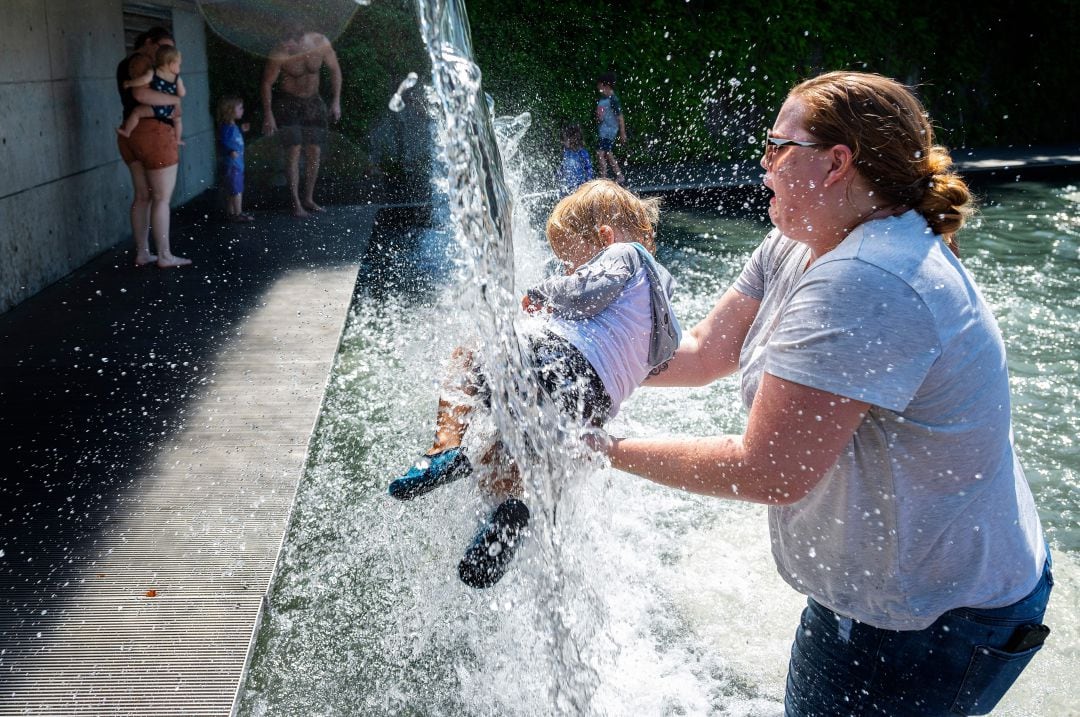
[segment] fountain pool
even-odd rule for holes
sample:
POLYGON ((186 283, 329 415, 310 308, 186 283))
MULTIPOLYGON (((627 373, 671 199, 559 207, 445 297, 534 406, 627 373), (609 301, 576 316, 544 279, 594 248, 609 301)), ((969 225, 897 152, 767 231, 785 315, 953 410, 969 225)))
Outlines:
MULTIPOLYGON (((417 285, 403 278, 419 259, 431 263, 428 232, 366 273, 350 316, 241 706, 241 714, 411 714, 424 715, 671 714, 780 715, 787 655, 803 600, 780 580, 769 555, 765 508, 685 495, 607 469, 588 474, 566 489, 554 535, 565 559, 557 591, 541 595, 536 574, 552 568, 548 549, 527 544, 509 575, 494 589, 474 592, 457 581, 455 562, 476 525, 477 489, 457 483, 410 504, 398 504, 385 494, 386 485, 428 441, 440 373, 440 360, 469 329, 470 319, 446 308, 454 306, 452 280, 417 285)), ((964 260, 976 275, 1006 337, 1012 375, 1016 437, 1054 553, 1057 584, 1047 618, 1055 633, 995 715, 1077 715, 1080 695, 1074 677, 1080 665, 1080 453, 1073 428, 1080 403, 1080 340, 1080 190, 1068 184, 1022 183, 982 188, 982 213, 961 237, 964 260)), ((700 210, 669 209, 661 218, 660 257, 680 281, 676 307, 687 325, 703 317, 768 228, 763 223, 700 210)), ((640 435, 670 432, 703 434, 740 430, 744 420, 733 380, 706 388, 642 390, 632 397, 612 427, 613 432, 640 435)), ((547 254, 537 231, 518 230, 514 237, 518 281, 528 282, 547 254)))

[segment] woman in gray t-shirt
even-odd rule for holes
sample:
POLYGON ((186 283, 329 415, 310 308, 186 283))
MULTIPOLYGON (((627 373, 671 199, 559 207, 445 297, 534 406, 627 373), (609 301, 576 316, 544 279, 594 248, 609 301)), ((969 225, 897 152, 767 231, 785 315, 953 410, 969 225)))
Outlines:
POLYGON ((1052 583, 1049 558, 1028 484, 1013 448, 1005 348, 995 320, 959 257, 955 234, 972 211, 970 195, 944 148, 935 145, 925 110, 908 89, 891 79, 863 73, 828 73, 793 88, 764 143, 765 184, 773 193, 768 212, 775 227, 709 315, 685 336, 677 354, 649 385, 702 385, 738 370, 749 418, 743 436, 612 440, 607 450, 614 467, 684 490, 768 504, 773 553, 782 578, 809 598, 792 652, 785 701, 788 715, 874 712, 893 714, 984 714, 994 707, 1049 632, 1041 623, 1052 583))

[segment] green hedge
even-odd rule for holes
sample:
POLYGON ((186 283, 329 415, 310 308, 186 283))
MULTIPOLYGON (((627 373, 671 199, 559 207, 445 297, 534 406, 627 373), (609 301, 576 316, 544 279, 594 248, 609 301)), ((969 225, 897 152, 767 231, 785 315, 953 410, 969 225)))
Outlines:
MULTIPOLYGON (((1027 2, 984 0, 977 10, 965 12, 950 4, 924 0, 889 2, 881 0, 760 0, 755 4, 715 0, 610 2, 466 0, 473 39, 486 90, 494 96, 498 114, 532 113, 534 127, 526 139, 527 149, 545 156, 558 154, 558 127, 569 122, 581 123, 592 147, 596 75, 607 70, 616 70, 630 137, 629 156, 637 163, 753 157, 762 126, 769 125, 787 89, 799 79, 830 69, 864 69, 883 73, 917 86, 945 143, 953 147, 1067 142, 1079 138, 1077 30, 1080 3, 1070 0, 1027 2)), ((397 83, 411 70, 426 78, 430 73, 411 0, 376 0, 361 9, 335 44, 344 71, 343 118, 337 129, 347 140, 350 172, 363 163, 369 129, 383 114, 397 83)), ((257 91, 264 61, 212 36, 209 43, 213 102, 225 93, 245 96, 253 126, 261 124, 257 91)))
POLYGON ((750 138, 760 139, 760 127, 770 124, 788 88, 799 80, 824 70, 859 69, 880 72, 917 86, 943 141, 951 146, 1057 143, 1080 138, 1080 113, 1077 106, 1077 3, 1073 0, 1047 0, 1039 3, 985 0, 972 12, 931 0, 892 2, 869 0, 760 0, 755 3, 690 0, 615 3, 467 0, 474 42, 487 91, 495 97, 500 113, 532 112, 534 120, 533 140, 556 145, 559 125, 579 121, 591 137, 596 75, 614 69, 631 136, 629 152, 636 162, 721 159, 752 155, 750 138))

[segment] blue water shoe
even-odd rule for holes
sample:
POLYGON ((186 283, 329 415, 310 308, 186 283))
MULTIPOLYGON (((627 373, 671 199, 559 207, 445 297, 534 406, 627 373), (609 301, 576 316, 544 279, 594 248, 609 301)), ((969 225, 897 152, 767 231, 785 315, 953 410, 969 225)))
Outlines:
POLYGON ((388 487, 388 491, 391 496, 400 500, 410 500, 427 493, 439 486, 456 480, 471 473, 471 466, 467 458, 458 446, 433 455, 425 456, 403 476, 393 481, 388 487))

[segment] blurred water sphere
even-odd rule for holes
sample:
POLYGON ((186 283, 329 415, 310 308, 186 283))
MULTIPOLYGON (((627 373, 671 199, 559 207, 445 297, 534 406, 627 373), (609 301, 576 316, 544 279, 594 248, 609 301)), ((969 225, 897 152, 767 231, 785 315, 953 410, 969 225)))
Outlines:
POLYGON ((302 33, 314 32, 324 35, 332 42, 340 36, 360 6, 369 4, 369 1, 351 0, 198 0, 198 5, 207 23, 218 35, 231 44, 255 55, 265 57, 286 38, 302 33))

